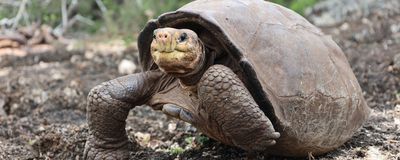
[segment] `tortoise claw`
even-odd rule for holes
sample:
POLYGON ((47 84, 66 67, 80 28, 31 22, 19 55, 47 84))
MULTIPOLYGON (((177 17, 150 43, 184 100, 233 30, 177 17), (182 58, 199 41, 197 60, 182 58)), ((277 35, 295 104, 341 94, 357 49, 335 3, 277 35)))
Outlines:
POLYGON ((273 139, 278 139, 280 137, 280 133, 278 132, 273 132, 272 134, 271 132, 270 138, 273 139))
POLYGON ((165 104, 162 109, 163 113, 164 113, 168 115, 182 120, 189 123, 193 123, 194 121, 193 117, 192 117, 191 113, 186 111, 180 107, 173 104, 165 104))
POLYGON ((276 144, 276 140, 269 140, 265 142, 266 145, 270 145, 271 146, 276 144))
POLYGON ((176 106, 177 105, 169 104, 165 104, 162 108, 163 113, 164 113, 170 116, 178 118, 182 109, 176 106))

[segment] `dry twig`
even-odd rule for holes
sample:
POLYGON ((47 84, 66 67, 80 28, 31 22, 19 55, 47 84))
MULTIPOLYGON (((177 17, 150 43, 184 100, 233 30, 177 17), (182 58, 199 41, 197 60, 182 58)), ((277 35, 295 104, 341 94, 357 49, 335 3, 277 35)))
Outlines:
POLYGON ((15 18, 14 17, 14 22, 12 26, 12 29, 16 29, 17 25, 18 26, 20 18, 21 18, 24 13, 25 11, 26 13, 26 6, 27 0, 22 0, 21 4, 20 4, 18 12, 15 18))

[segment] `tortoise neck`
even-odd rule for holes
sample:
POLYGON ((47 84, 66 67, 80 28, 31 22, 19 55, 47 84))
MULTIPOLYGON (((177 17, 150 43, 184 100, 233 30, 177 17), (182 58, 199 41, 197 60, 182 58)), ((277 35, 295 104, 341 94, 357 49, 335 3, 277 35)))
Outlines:
POLYGON ((180 83, 186 86, 192 86, 198 83, 204 73, 209 67, 209 66, 213 65, 215 57, 215 53, 213 52, 209 52, 204 46, 203 53, 201 57, 200 62, 196 69, 192 72, 184 76, 178 78, 180 81, 180 83))

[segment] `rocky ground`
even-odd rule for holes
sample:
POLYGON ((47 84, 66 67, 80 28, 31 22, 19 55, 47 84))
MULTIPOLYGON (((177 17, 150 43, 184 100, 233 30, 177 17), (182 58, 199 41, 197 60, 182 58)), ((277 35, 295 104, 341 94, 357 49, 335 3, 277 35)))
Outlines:
MULTIPOLYGON (((16 56, 8 54, 0 55, 0 159, 81 159, 84 145, 88 131, 85 116, 86 96, 91 88, 98 83, 140 70, 137 65, 137 50, 134 43, 128 45, 117 40, 77 42, 53 51, 16 56)), ((398 0, 368 0, 358 3, 362 0, 328 0, 318 4, 307 12, 307 16, 311 21, 321 26, 324 32, 331 35, 344 51, 359 81, 372 112, 370 118, 351 140, 338 149, 316 159, 400 159, 400 5, 398 0)), ((136 148, 131 154, 132 159, 242 159, 246 157, 245 152, 239 149, 223 145, 196 132, 196 129, 185 123, 171 119, 159 112, 152 111, 149 107, 141 106, 130 111, 127 129, 130 139, 137 142, 136 148)), ((269 157, 259 154, 257 159, 283 159, 283 157, 269 157)))

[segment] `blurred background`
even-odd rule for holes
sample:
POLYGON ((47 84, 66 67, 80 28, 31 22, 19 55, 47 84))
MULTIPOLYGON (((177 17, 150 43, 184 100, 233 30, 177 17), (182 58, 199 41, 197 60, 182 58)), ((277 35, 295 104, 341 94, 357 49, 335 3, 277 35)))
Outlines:
MULTIPOLYGON (((89 1, 79 0, 0 0, 0 159, 81 159, 87 135, 86 110, 86 97, 91 88, 100 83, 121 76, 140 71, 136 41, 138 33, 149 19, 155 18, 163 13, 175 10, 191 0, 93 0, 89 1)), ((370 118, 351 140, 336 150, 315 159, 399 159, 400 155, 400 0, 270 0, 295 11, 317 26, 340 46, 345 54, 363 90, 364 95, 372 111, 370 118)), ((199 133, 189 124, 169 118, 159 112, 152 111, 150 107, 140 106, 131 111, 127 120, 127 132, 130 139, 137 142, 136 148, 131 154, 132 159, 243 159, 247 154, 239 149, 223 145, 199 133)), ((258 159, 268 158, 264 155, 258 155, 258 159)), ((282 157, 268 157, 272 159, 282 159, 282 157)))
MULTIPOLYGON (((73 0, 2 0, 0 3, 0 26, 3 28, 15 28, 23 26, 30 26, 40 24, 45 24, 54 29, 54 34, 59 35, 86 36, 91 36, 94 34, 110 35, 114 37, 121 36, 124 40, 129 41, 135 38, 134 34, 138 32, 145 24, 149 19, 154 18, 167 11, 172 11, 191 1, 189 0, 95 0, 91 1, 73 0)), ((314 4, 318 0, 273 0, 273 2, 289 7, 299 13, 303 14, 306 8, 314 4)))

